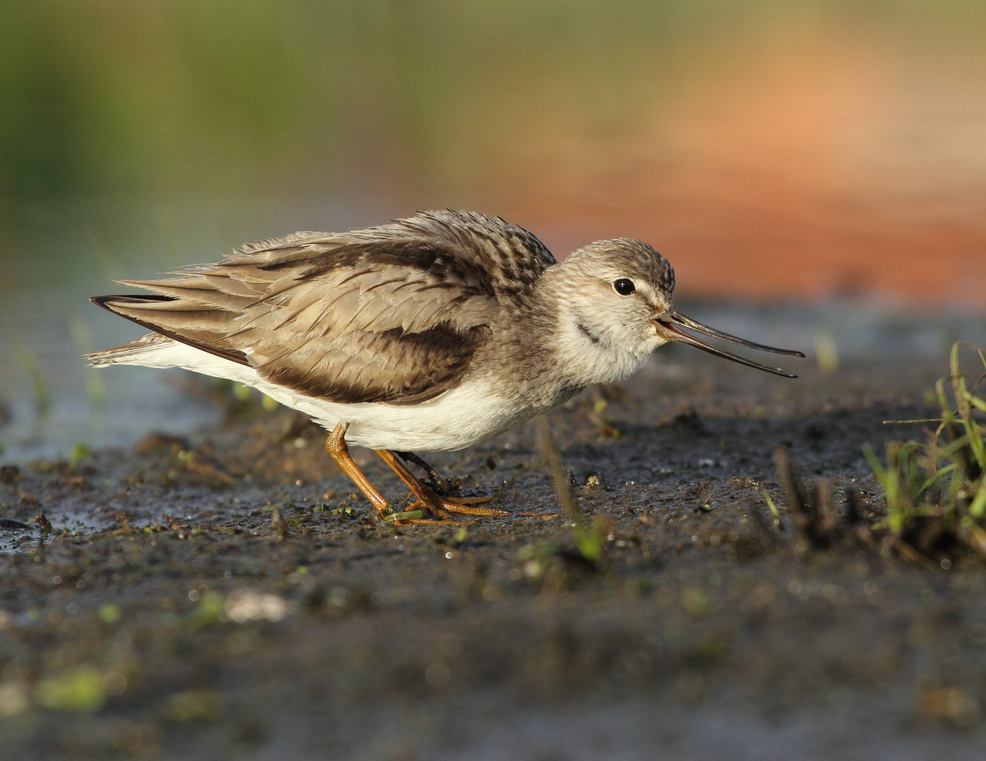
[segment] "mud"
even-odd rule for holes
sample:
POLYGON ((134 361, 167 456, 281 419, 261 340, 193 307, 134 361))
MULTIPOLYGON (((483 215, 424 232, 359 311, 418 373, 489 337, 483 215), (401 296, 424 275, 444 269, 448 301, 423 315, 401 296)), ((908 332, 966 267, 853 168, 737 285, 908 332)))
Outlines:
MULTIPOLYGON (((922 427, 882 423, 934 415, 928 392, 947 364, 856 360, 826 374, 810 366, 796 382, 775 378, 692 353, 669 352, 625 385, 584 394, 551 416, 551 431, 582 508, 604 538, 602 556, 594 563, 579 552, 570 523, 563 517, 495 519, 454 527, 394 527, 374 521, 369 507, 321 451, 322 431, 290 412, 237 411, 221 426, 182 439, 151 435, 132 451, 100 451, 73 462, 39 462, 0 470, 0 574, 0 757, 26 759, 198 758, 517 759, 979 759, 986 741, 986 573, 974 560, 938 570, 900 558, 881 543, 814 549, 797 538, 773 464, 774 447, 786 445, 803 480, 826 479, 840 504, 846 488, 858 491, 869 520, 879 517, 880 499, 861 447, 919 435, 922 427), (52 526, 45 537, 35 517, 42 512, 52 526), (779 518, 770 513, 765 493, 778 504, 779 518)), ((504 509, 549 514, 559 506, 533 423, 472 450, 427 458, 469 494, 491 494, 504 509)), ((396 498, 398 486, 371 452, 353 451, 372 479, 396 498)))

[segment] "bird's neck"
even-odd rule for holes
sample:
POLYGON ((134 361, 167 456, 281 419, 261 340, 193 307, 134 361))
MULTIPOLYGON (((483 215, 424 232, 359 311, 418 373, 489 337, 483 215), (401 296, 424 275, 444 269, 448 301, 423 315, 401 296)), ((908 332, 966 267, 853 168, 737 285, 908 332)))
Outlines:
POLYGON ((553 333, 550 338, 559 366, 564 368, 570 384, 585 387, 590 385, 611 383, 628 377, 638 369, 647 358, 647 354, 636 355, 614 340, 611 335, 567 305, 563 305, 559 310, 553 333))
POLYGON ((583 388, 591 385, 609 383, 627 378, 644 363, 653 347, 633 347, 626 341, 617 340, 619 333, 603 320, 597 310, 581 309, 579 299, 573 299, 562 278, 549 277, 542 278, 534 307, 542 313, 539 322, 545 326, 543 342, 544 354, 551 358, 552 372, 560 377, 560 382, 568 387, 583 388))

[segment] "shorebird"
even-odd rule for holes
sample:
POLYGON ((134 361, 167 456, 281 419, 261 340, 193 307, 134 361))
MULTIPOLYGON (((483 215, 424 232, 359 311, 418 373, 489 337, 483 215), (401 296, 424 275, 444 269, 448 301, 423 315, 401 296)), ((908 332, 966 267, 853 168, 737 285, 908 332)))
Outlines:
POLYGON ((455 516, 502 516, 516 513, 479 506, 486 498, 453 498, 427 486, 404 463, 427 465, 411 451, 454 451, 486 440, 565 402, 586 387, 628 378, 660 346, 675 340, 757 369, 787 377, 797 377, 714 346, 700 335, 763 351, 800 357, 804 354, 747 341, 696 322, 673 308, 674 272, 666 259, 647 243, 627 238, 595 241, 558 262, 535 235, 500 218, 473 212, 445 210, 424 212, 380 226, 340 233, 301 232, 244 246, 217 263, 180 270, 163 279, 118 281, 152 293, 93 297, 92 302, 153 331, 131 343, 87 356, 94 367, 124 364, 163 368, 177 367, 246 384, 303 413, 330 432, 324 448, 386 520, 441 523, 456 520, 455 516), (347 444, 371 448, 391 467, 416 498, 409 512, 397 513, 350 457, 347 444))

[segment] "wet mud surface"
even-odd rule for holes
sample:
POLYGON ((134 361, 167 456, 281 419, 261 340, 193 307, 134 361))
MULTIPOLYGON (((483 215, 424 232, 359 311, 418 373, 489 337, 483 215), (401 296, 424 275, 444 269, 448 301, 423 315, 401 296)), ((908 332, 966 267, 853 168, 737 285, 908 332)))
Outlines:
MULTIPOLYGON (((550 417, 551 431, 584 513, 598 522, 605 545, 598 564, 585 561, 566 518, 500 518, 454 527, 395 527, 374 522, 371 509, 321 450, 323 432, 290 412, 248 412, 186 439, 148 437, 133 451, 99 451, 74 462, 32 463, 0 470, 0 574, 0 757, 27 759, 198 758, 519 759, 866 759, 981 758, 986 728, 986 572, 972 560, 939 570, 902 559, 880 544, 845 543, 820 551, 798 540, 773 463, 774 447, 786 445, 802 480, 826 479, 840 506, 845 489, 855 489, 869 514, 880 511, 879 494, 861 447, 919 435, 921 426, 885 426, 882 421, 930 417, 935 409, 927 393, 946 365, 938 363, 852 362, 827 375, 809 366, 798 381, 786 381, 689 353, 663 356, 625 385, 585 393, 550 417), (765 493, 779 506, 779 520, 768 509, 765 493), (39 513, 52 525, 42 540, 39 513)), ((498 508, 549 514, 558 504, 533 423, 481 446, 427 458, 467 493, 493 494, 498 508)), ((353 450, 371 478, 396 499, 399 485, 370 452, 353 450)))

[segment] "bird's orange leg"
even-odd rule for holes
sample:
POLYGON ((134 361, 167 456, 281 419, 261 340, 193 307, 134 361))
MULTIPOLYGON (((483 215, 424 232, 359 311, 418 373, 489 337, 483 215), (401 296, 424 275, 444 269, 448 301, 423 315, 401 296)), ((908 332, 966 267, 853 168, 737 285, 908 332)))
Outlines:
POLYGON ((489 501, 491 497, 463 497, 455 499, 440 496, 410 472, 395 452, 388 450, 374 450, 407 486, 417 500, 405 513, 420 510, 429 513, 434 518, 406 517, 396 517, 391 504, 374 486, 351 458, 345 439, 348 423, 338 423, 325 441, 325 450, 367 498, 383 519, 399 525, 414 524, 443 524, 456 523, 454 516, 491 517, 516 516, 550 518, 557 514, 516 513, 490 508, 479 507, 475 505, 489 501))
POLYGON ((367 498, 382 517, 386 517, 392 510, 390 503, 373 485, 352 459, 345 441, 345 434, 349 424, 339 422, 334 428, 325 442, 325 450, 339 467, 353 482, 367 498))
MULTIPOLYGON (((510 512, 491 508, 476 507, 477 504, 489 501, 490 497, 452 499, 440 496, 414 476, 400 460, 395 452, 381 449, 374 451, 395 473, 408 487, 417 499, 417 503, 409 509, 413 510, 420 502, 420 506, 440 519, 432 522, 451 522, 454 514, 478 517, 501 517, 515 514, 510 512)), ((418 519, 413 522, 424 522, 418 519)))

